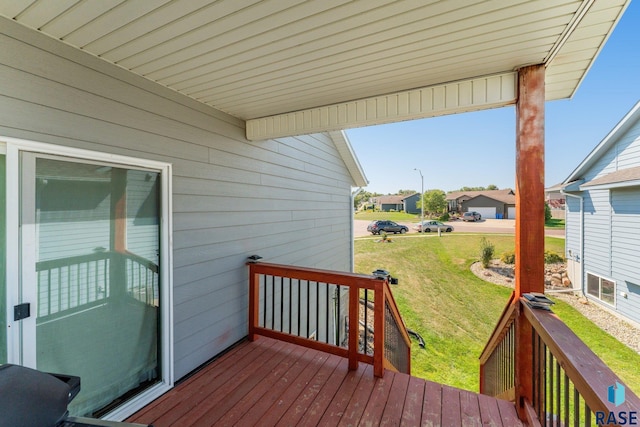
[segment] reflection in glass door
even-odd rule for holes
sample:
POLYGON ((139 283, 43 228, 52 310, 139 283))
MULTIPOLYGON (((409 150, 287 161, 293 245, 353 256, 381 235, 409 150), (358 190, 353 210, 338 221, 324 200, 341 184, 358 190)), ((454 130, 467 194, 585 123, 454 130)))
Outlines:
POLYGON ((81 376, 82 390, 69 407, 72 415, 90 415, 152 385, 160 379, 159 291, 160 219, 160 173, 153 171, 128 169, 111 165, 95 164, 27 153, 22 154, 22 219, 24 232, 22 236, 23 288, 25 294, 35 295, 35 331, 25 333, 32 338, 23 341, 23 353, 35 352, 36 369, 81 376), (32 278, 31 283, 23 278, 32 278))

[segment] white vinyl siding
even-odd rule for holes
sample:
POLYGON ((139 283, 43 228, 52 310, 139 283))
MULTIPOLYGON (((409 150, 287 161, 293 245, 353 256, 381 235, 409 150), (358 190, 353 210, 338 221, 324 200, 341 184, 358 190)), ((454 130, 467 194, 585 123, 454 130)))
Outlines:
POLYGON ((12 83, 0 85, 0 135, 166 162, 173 164, 174 331, 176 379, 182 377, 247 334, 247 271, 245 260, 248 255, 259 254, 267 261, 342 270, 351 269, 350 176, 332 140, 324 134, 255 142, 245 141, 243 122, 216 110, 211 109, 102 61, 9 22, 1 31, 0 81, 12 83))
POLYGON ((594 190, 585 195, 583 208, 585 212, 584 217, 584 249, 583 260, 586 270, 599 272, 604 275, 610 275, 611 271, 611 231, 609 194, 609 190, 594 190))
POLYGON ((640 323, 640 272, 637 267, 640 250, 640 188, 611 190, 611 201, 613 213, 612 218, 612 275, 617 281, 617 296, 616 305, 617 309, 623 312, 633 320, 640 323), (626 299, 620 295, 627 295, 626 299))
POLYGON ((580 200, 574 197, 566 197, 566 208, 565 213, 566 217, 565 228, 565 248, 566 250, 565 257, 573 259, 581 262, 582 258, 581 247, 580 245, 581 241, 580 237, 581 233, 581 219, 582 213, 580 209, 580 200))

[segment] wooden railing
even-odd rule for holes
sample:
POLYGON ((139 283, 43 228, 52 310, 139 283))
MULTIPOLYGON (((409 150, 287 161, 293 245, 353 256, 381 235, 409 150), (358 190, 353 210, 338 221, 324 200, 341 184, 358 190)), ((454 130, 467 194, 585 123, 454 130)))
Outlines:
POLYGON ((604 362, 600 359, 551 311, 533 309, 522 299, 511 301, 505 310, 480 358, 480 388, 481 393, 510 400, 523 407, 528 425, 561 426, 580 426, 629 424, 629 417, 638 419, 640 412, 640 400, 604 362), (533 349, 530 355, 519 360, 530 360, 525 366, 517 366, 518 352, 523 349, 533 349), (518 336, 531 336, 530 346, 518 342, 518 336), (624 399, 615 399, 615 394, 623 391, 620 386, 625 387, 624 399), (522 328, 525 333, 519 335, 516 328, 522 328))
POLYGON ((373 364, 375 375, 381 377, 385 368, 410 374, 410 340, 390 290, 388 281, 365 275, 266 263, 249 263, 249 339, 254 341, 259 334, 348 358, 350 369, 356 369, 359 362, 373 364))

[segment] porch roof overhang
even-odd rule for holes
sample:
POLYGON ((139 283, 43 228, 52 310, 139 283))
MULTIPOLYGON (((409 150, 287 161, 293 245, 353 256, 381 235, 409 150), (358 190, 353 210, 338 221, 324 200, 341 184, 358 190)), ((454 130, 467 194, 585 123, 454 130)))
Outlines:
POLYGON ((514 2, 469 0, 461 1, 382 0, 362 1, 334 0, 311 2, 299 0, 277 1, 263 0, 224 1, 192 0, 146 1, 103 0, 97 3, 81 0, 33 0, 22 2, 0 0, 0 15, 33 29, 246 122, 247 139, 255 140, 335 130, 498 107, 515 103, 518 68, 539 63, 546 66, 546 100, 571 98, 631 0, 543 0, 514 2))

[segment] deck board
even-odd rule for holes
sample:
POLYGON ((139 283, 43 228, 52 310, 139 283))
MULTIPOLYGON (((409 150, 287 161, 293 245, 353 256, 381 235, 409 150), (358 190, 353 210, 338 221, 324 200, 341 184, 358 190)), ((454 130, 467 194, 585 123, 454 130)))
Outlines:
POLYGON ((384 378, 374 378, 371 365, 361 363, 357 371, 349 371, 347 359, 267 338, 261 337, 254 342, 243 342, 178 385, 173 389, 132 416, 127 421, 154 425, 155 427, 176 426, 209 426, 228 425, 249 426, 334 425, 471 426, 522 426, 512 403, 386 370, 384 378))

